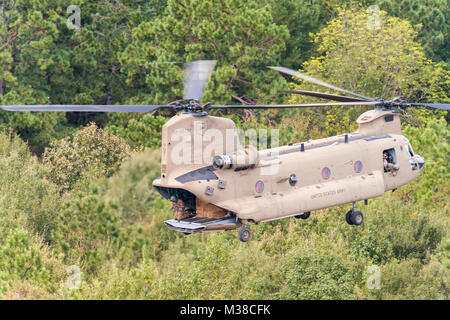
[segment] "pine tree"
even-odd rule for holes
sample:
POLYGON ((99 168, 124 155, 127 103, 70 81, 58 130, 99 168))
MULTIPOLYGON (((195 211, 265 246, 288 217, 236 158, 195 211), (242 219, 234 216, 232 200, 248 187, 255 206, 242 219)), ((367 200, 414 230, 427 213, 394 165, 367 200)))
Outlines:
POLYGON ((279 62, 285 48, 285 41, 290 37, 287 28, 276 24, 272 15, 272 8, 255 0, 247 1, 244 6, 241 1, 234 0, 216 1, 185 0, 179 1, 169 0, 164 14, 151 22, 145 22, 134 29, 134 41, 120 57, 129 78, 129 82, 135 82, 148 87, 146 94, 142 96, 142 101, 156 103, 169 102, 181 97, 182 83, 181 65, 167 62, 186 62, 201 59, 217 59, 218 64, 205 93, 204 100, 216 103, 231 103, 234 96, 251 101, 267 101, 274 96, 273 88, 279 87, 277 78, 264 70, 267 65, 279 62))
MULTIPOLYGON (((66 73, 70 71, 70 64, 67 51, 54 42, 59 37, 60 28, 65 22, 63 11, 66 7, 63 1, 40 1, 2 0, 0 10, 0 104, 45 104, 50 103, 52 96, 52 77, 62 79, 66 73)), ((35 151, 41 152, 43 147, 48 143, 52 136, 58 135, 55 127, 65 124, 64 113, 40 114, 22 113, 16 114, 0 112, 0 127, 10 127, 21 133, 22 138, 30 140, 35 147, 35 151)))
POLYGON ((393 16, 408 20, 415 26, 418 31, 418 39, 422 45, 428 57, 438 62, 443 61, 450 67, 450 26, 449 22, 450 16, 450 4, 449 0, 380 0, 376 2, 382 10, 386 11, 393 16))

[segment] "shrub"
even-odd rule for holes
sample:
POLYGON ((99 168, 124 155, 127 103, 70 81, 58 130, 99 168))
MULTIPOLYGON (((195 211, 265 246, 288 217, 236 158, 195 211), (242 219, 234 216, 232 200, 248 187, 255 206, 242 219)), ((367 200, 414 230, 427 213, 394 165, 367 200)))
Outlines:
POLYGON ((402 188, 401 195, 405 202, 410 201, 419 202, 428 207, 432 208, 436 208, 440 207, 442 212, 449 213, 450 209, 448 199, 450 192, 450 163, 449 159, 450 149, 450 131, 447 122, 443 119, 430 121, 425 128, 416 128, 408 125, 402 132, 409 139, 414 149, 414 152, 424 157, 426 162, 424 169, 419 178, 402 188))
POLYGON ((131 154, 130 148, 122 139, 96 127, 93 123, 74 134, 73 138, 66 138, 51 144, 50 148, 46 149, 42 159, 48 170, 48 177, 51 181, 60 186, 61 191, 66 191, 72 189, 75 184, 84 176, 86 171, 94 171, 96 176, 104 176, 109 177, 119 169, 121 162, 131 154))
POLYGON ((58 193, 54 185, 45 179, 45 171, 37 158, 30 153, 26 144, 19 138, 15 135, 4 134, 0 133, 0 195, 0 215, 11 215, 17 219, 24 222, 33 231, 47 239, 49 232, 53 225, 54 218, 59 209, 58 193))
POLYGON ((356 279, 359 279, 358 274, 354 272, 352 267, 340 257, 332 254, 325 255, 319 254, 313 255, 307 255, 299 254, 293 258, 293 265, 286 270, 285 285, 279 294, 279 298, 286 299, 351 299, 353 296, 353 287, 356 279))
POLYGON ((120 172, 109 179, 98 179, 94 182, 91 175, 86 176, 86 189, 73 190, 65 194, 62 209, 57 216, 54 229, 52 230, 50 239, 55 248, 64 254, 66 263, 72 264, 82 260, 88 273, 98 269, 110 259, 115 259, 126 265, 135 265, 144 258, 158 258, 161 252, 167 249, 170 241, 181 235, 169 231, 162 222, 170 217, 167 201, 156 196, 156 192, 152 187, 152 181, 159 173, 159 157, 152 150, 148 150, 133 154, 122 166, 120 172))

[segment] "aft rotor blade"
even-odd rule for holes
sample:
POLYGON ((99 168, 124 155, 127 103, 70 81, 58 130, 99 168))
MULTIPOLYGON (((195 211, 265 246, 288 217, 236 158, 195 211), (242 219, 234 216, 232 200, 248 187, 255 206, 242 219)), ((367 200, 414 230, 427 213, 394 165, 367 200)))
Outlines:
POLYGON ((260 109, 281 108, 302 108, 317 107, 340 106, 355 106, 372 105, 370 106, 382 105, 382 103, 378 101, 372 101, 368 102, 366 101, 364 102, 353 102, 321 103, 299 104, 284 104, 276 105, 278 104, 262 105, 211 105, 206 109, 260 109))
POLYGON ((315 84, 323 86, 334 90, 339 91, 355 96, 364 100, 365 101, 375 101, 375 99, 358 94, 345 89, 340 88, 331 84, 325 82, 291 69, 285 67, 281 67, 269 66, 268 68, 297 78, 311 82, 315 84))
POLYGON ((442 103, 406 103, 406 106, 423 106, 431 108, 439 109, 444 110, 450 110, 450 104, 442 103))
POLYGON ((49 112, 50 111, 77 112, 151 112, 161 108, 176 108, 175 106, 167 105, 0 105, 0 110, 11 111, 15 112, 24 111, 34 111, 38 112, 43 111, 49 112))
POLYGON ((184 67, 184 93, 183 98, 186 100, 194 100, 199 101, 203 95, 205 89, 210 76, 215 67, 217 60, 198 60, 190 63, 186 63, 184 67))
POLYGON ((287 93, 305 95, 305 96, 309 96, 326 99, 343 102, 362 102, 367 101, 357 98, 356 98, 344 96, 332 94, 302 90, 286 90, 287 93))

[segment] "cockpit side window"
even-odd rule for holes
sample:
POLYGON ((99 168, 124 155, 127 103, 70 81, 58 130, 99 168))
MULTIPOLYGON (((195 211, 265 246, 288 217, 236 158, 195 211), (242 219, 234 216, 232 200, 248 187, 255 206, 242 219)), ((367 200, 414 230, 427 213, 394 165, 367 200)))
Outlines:
POLYGON ((405 142, 405 151, 408 158, 414 157, 414 153, 411 145, 409 141, 406 137, 403 137, 403 138, 405 142))
POLYGON ((410 157, 414 157, 414 153, 410 144, 408 142, 408 151, 410 155, 410 157))

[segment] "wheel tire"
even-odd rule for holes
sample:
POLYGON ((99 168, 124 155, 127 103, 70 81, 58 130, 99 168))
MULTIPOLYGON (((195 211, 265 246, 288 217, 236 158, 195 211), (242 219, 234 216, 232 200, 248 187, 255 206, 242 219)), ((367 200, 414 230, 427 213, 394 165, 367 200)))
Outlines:
POLYGON ((242 242, 246 242, 250 240, 251 234, 250 230, 246 227, 242 227, 239 231, 238 234, 239 240, 242 242))
POLYGON ((349 225, 353 225, 353 224, 350 217, 351 217, 351 215, 353 211, 351 210, 347 212, 345 217, 346 221, 349 225))
POLYGON ((350 219, 353 225, 359 226, 360 225, 363 223, 363 214, 359 211, 353 211, 351 215, 350 214, 350 219))
POLYGON ((303 213, 301 216, 300 214, 300 218, 305 220, 309 218, 310 216, 310 212, 307 212, 303 213))
POLYGON ((301 219, 305 220, 309 218, 310 216, 310 212, 306 212, 304 213, 299 215, 293 216, 297 219, 301 219))

